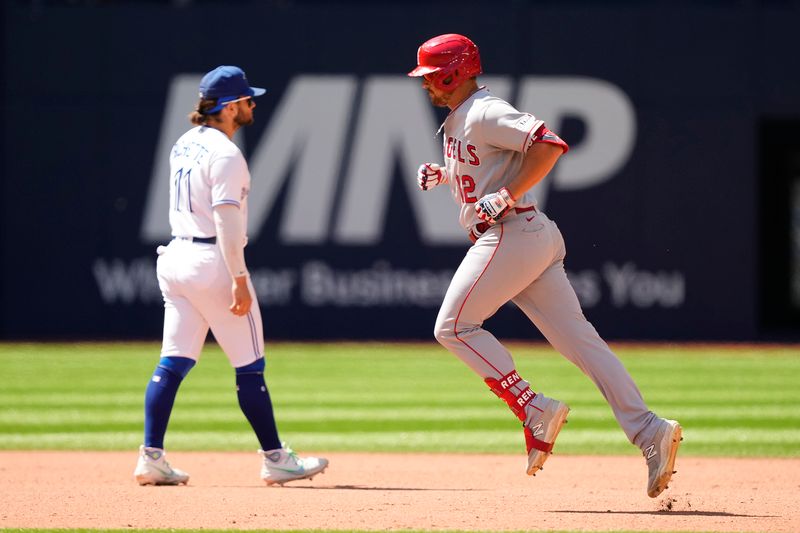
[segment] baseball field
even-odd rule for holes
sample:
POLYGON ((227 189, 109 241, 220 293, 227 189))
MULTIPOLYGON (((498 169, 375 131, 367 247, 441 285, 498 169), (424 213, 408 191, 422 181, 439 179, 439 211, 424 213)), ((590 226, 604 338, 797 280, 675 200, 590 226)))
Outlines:
POLYGON ((800 385, 800 346, 750 345, 611 344, 640 387, 653 411, 682 422, 685 438, 670 488, 654 500, 645 494, 646 466, 638 450, 628 443, 599 391, 580 371, 545 344, 511 343, 520 373, 538 390, 567 402, 573 409, 550 460, 536 477, 526 476, 523 436, 517 420, 471 371, 433 341, 419 344, 360 343, 322 344, 267 343, 267 375, 281 435, 298 453, 324 455, 332 461, 327 473, 277 489, 265 487, 259 479, 258 445, 237 405, 233 373, 221 351, 211 342, 179 391, 166 442, 170 462, 193 476, 186 487, 139 487, 131 477, 142 432, 144 388, 158 357, 158 343, 0 344, 0 528, 9 529, 151 530, 156 529, 366 531, 800 531, 800 385))

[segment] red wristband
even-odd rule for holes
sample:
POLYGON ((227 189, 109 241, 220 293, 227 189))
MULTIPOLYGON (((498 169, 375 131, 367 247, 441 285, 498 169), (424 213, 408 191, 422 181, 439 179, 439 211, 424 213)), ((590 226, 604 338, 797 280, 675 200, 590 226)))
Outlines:
POLYGON ((516 200, 510 192, 506 187, 502 187, 498 192, 498 193, 505 201, 509 208, 514 207, 516 200))

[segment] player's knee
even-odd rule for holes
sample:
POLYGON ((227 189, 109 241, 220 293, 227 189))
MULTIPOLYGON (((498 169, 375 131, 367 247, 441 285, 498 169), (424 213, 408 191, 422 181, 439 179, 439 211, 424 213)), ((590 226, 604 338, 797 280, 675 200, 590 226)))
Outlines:
POLYGON ((166 357, 162 357, 159 362, 157 368, 160 368, 178 377, 182 380, 186 376, 196 363, 194 359, 184 357, 168 356, 166 357))
POLYGON ((452 320, 437 320, 434 329, 434 336, 437 341, 444 346, 446 346, 457 339, 455 334, 454 323, 452 320))
POLYGON ((240 367, 235 368, 236 375, 253 374, 263 374, 265 367, 265 359, 262 357, 253 363, 240 367))

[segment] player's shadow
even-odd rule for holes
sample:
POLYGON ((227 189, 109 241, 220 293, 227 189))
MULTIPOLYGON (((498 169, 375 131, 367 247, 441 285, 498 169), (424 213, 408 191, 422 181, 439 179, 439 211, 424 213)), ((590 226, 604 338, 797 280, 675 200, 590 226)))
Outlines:
POLYGON ((609 510, 605 511, 569 510, 562 510, 546 511, 553 513, 584 514, 619 514, 642 515, 663 515, 692 516, 701 517, 705 516, 714 517, 731 517, 754 518, 777 518, 777 515, 754 515, 712 511, 698 511, 700 510, 689 511, 665 510, 643 511, 615 511, 609 510))
POLYGON ((342 490, 365 491, 444 491, 473 492, 482 491, 487 489, 453 488, 430 488, 408 487, 386 487, 374 486, 352 485, 315 486, 286 485, 282 488, 291 489, 304 489, 327 490, 342 490))

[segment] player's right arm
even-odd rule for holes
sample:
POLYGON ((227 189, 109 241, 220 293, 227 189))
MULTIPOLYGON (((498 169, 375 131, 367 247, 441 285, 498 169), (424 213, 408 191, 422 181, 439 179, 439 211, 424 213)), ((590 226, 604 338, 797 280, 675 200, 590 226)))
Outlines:
POLYGON ((431 189, 439 185, 448 183, 449 179, 446 168, 436 163, 424 163, 418 168, 417 177, 418 185, 421 190, 426 191, 431 189))
POLYGON ((250 310, 253 300, 249 289, 248 276, 244 255, 246 224, 240 207, 249 183, 249 175, 246 162, 236 147, 227 152, 215 158, 210 166, 211 193, 214 221, 219 248, 232 279, 232 302, 229 308, 232 313, 238 316, 246 315, 250 310))
POLYGON ((249 291, 247 271, 244 256, 244 226, 239 207, 231 204, 221 204, 213 208, 218 243, 225 263, 232 278, 232 303, 229 308, 232 313, 239 317, 248 313, 252 304, 252 296, 249 291))

